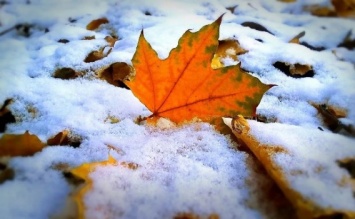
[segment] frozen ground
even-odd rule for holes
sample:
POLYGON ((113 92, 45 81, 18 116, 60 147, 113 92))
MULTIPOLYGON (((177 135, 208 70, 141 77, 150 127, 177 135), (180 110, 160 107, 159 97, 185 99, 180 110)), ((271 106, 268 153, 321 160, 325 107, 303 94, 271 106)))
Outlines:
MULTIPOLYGON (((336 152, 343 145, 354 156, 355 139, 344 130, 333 134, 322 121, 318 112, 310 103, 326 104, 346 111, 346 117, 339 120, 346 126, 355 126, 355 89, 354 50, 338 47, 352 30, 350 37, 354 41, 355 21, 341 18, 322 18, 313 16, 301 9, 306 1, 287 4, 276 1, 229 1, 225 0, 193 1, 96 0, 80 1, 17 0, 0 3, 0 33, 18 24, 30 24, 29 33, 14 29, 0 36, 0 103, 11 97, 14 101, 9 107, 17 122, 8 124, 5 133, 21 134, 27 130, 40 137, 43 141, 66 129, 81 140, 81 147, 59 146, 47 147, 33 156, 13 158, 6 164, 15 171, 15 177, 0 184, 0 214, 2 218, 47 218, 64 211, 66 200, 73 190, 61 171, 53 167, 63 164, 74 167, 83 163, 106 160, 109 152, 108 145, 118 150, 110 150, 110 154, 119 161, 134 162, 140 166, 135 171, 117 166, 99 168, 91 174, 94 181, 93 189, 85 196, 87 218, 171 218, 180 212, 191 212, 205 217, 215 212, 222 218, 282 218, 293 213, 287 204, 281 205, 277 200, 284 198, 251 155, 238 149, 229 136, 220 134, 211 125, 204 123, 194 123, 176 127, 149 127, 135 122, 139 116, 146 116, 150 113, 129 90, 111 85, 94 77, 95 70, 115 62, 130 62, 134 52, 140 31, 143 27, 147 39, 162 59, 166 57, 171 49, 175 47, 180 36, 188 29, 197 30, 225 13, 220 30, 220 39, 237 39, 242 47, 249 51, 238 57, 243 67, 265 83, 279 85, 267 91, 256 112, 277 124, 264 125, 252 123, 257 137, 259 131, 262 141, 277 144, 287 143, 287 147, 296 150, 298 144, 319 148, 320 154, 336 152), (314 77, 294 78, 286 75, 272 65, 277 61, 312 65, 314 72, 314 77), (105 37, 114 34, 119 37, 111 53, 103 59, 88 63, 83 61, 89 53, 106 45, 105 37), (55 69, 66 67, 87 73, 82 77, 70 80, 53 78, 55 69), (110 22, 93 31, 87 30, 86 26, 91 20, 105 16, 110 22), (287 42, 302 31, 307 33, 299 41, 322 49, 321 51, 312 50, 302 45, 287 42), (258 23, 273 34, 240 25, 246 21, 258 23), (95 36, 95 40, 82 40, 89 36, 95 36), (68 43, 59 43, 60 39, 68 39, 68 43), (279 132, 269 132, 264 126, 279 132), (340 145, 330 147, 335 141, 340 145), (110 122, 110 118, 115 118, 117 122, 110 122)), ((312 1, 325 6, 328 1, 312 1)), ((351 198, 349 206, 355 202, 351 198)))

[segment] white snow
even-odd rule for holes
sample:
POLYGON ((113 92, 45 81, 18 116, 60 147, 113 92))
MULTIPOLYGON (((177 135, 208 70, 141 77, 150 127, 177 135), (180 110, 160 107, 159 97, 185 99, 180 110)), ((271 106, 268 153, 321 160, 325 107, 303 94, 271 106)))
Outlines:
MULTIPOLYGON (((225 13, 220 30, 220 39, 237 39, 242 47, 249 51, 238 57, 242 67, 265 83, 278 85, 266 92, 257 110, 260 114, 275 119, 278 123, 268 125, 275 135, 276 140, 263 132, 264 125, 254 124, 256 134, 264 141, 280 143, 280 138, 290 150, 307 155, 307 149, 298 150, 297 144, 305 144, 337 159, 335 152, 342 156, 341 151, 330 147, 322 148, 323 143, 341 141, 349 147, 355 145, 354 137, 330 132, 322 123, 316 110, 309 102, 324 103, 346 109, 349 115, 343 119, 347 124, 355 126, 355 87, 354 52, 344 48, 337 48, 349 31, 355 32, 354 20, 339 18, 319 18, 301 10, 307 1, 299 1, 289 4, 273 1, 252 0, 248 1, 204 0, 163 1, 125 0, 78 0, 72 1, 16 0, 0 6, 0 33, 18 24, 32 24, 29 37, 23 36, 14 29, 0 36, 0 105, 8 98, 15 100, 9 107, 18 122, 7 125, 6 133, 22 133, 28 130, 44 141, 66 128, 82 139, 81 147, 57 146, 48 147, 32 156, 12 158, 7 165, 15 170, 15 178, 0 184, 0 214, 2 218, 47 218, 61 211, 71 190, 62 173, 52 167, 63 162, 73 168, 83 163, 106 160, 109 153, 119 161, 138 163, 139 168, 132 170, 117 166, 99 168, 91 174, 95 185, 85 198, 87 218, 103 218, 105 213, 110 218, 171 218, 179 212, 193 212, 202 216, 217 213, 222 218, 282 218, 288 212, 269 201, 261 201, 260 191, 273 184, 264 174, 250 167, 251 155, 237 149, 229 137, 221 134, 208 124, 198 122, 178 127, 168 124, 155 128, 135 123, 136 118, 151 115, 145 106, 128 90, 116 87, 93 77, 93 71, 115 62, 130 62, 135 50, 139 34, 143 27, 146 37, 161 58, 166 58, 172 48, 176 47, 179 37, 188 29, 196 31, 225 13), (271 65, 277 61, 312 65, 315 72, 315 77, 297 79, 287 76, 271 65), (101 60, 89 64, 83 61, 90 52, 107 45, 104 37, 114 32, 119 38, 110 54, 101 60), (85 77, 69 80, 52 78, 55 69, 69 67, 87 73, 85 77), (303 30, 307 34, 299 40, 316 47, 325 47, 324 51, 316 51, 287 42, 303 30), (89 21, 105 16, 110 21, 95 31, 85 30, 89 21), (262 32, 239 25, 246 21, 251 21, 262 25, 272 33, 262 32), (320 141, 304 138, 302 134, 315 136, 324 140, 320 141), (113 124, 106 120, 111 115, 120 121, 113 124), (123 152, 110 151, 106 145, 111 145, 123 152), (81 40, 88 36, 95 36, 95 40, 81 40), (233 13, 225 8, 237 6, 233 13), (68 39, 68 43, 58 43, 59 39, 68 39)), ((326 205, 329 201, 327 191, 318 199, 326 205)), ((279 157, 280 163, 289 162, 286 158, 279 157)), ((330 4, 326 0, 313 3, 330 4)), ((301 159, 292 166, 302 165, 301 159)), ((326 187, 318 187, 321 192, 326 187)), ((352 202, 345 207, 353 207, 352 202)), ((310 189, 309 196, 314 195, 310 189)))

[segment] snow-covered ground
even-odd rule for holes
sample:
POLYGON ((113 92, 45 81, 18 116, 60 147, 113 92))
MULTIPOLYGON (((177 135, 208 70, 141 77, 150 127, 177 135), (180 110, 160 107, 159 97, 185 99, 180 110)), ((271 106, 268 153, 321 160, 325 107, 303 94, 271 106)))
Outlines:
MULTIPOLYGON (((205 217, 214 213, 223 218, 283 218, 294 213, 287 203, 280 204, 276 199, 284 200, 282 194, 251 155, 238 149, 237 143, 231 140, 231 136, 221 134, 207 123, 197 122, 181 126, 153 127, 135 122, 139 116, 146 116, 150 113, 129 90, 111 85, 95 77, 96 70, 116 62, 125 62, 130 64, 142 27, 146 37, 161 58, 166 58, 170 50, 176 46, 179 38, 188 29, 195 31, 218 18, 221 14, 225 13, 220 30, 220 39, 236 39, 248 52, 238 57, 242 67, 264 83, 277 85, 265 94, 256 112, 276 124, 258 124, 253 121, 254 135, 260 134, 261 141, 276 144, 287 144, 287 148, 299 149, 308 154, 307 145, 314 149, 309 153, 331 154, 344 147, 352 159, 355 152, 355 138, 345 130, 333 134, 322 121, 321 115, 311 103, 323 104, 342 109, 347 115, 339 121, 346 127, 355 127, 355 52, 346 48, 338 48, 351 30, 350 39, 354 40, 355 21, 350 19, 314 17, 302 9, 307 1, 298 1, 286 4, 278 1, 196 0, 169 1, 157 0, 146 1, 142 0, 73 0, 54 1, 42 0, 13 0, 0 4, 0 32, 10 29, 0 36, 0 106, 6 99, 13 98, 13 103, 8 107, 17 120, 7 125, 6 133, 22 134, 27 130, 40 138, 43 142, 63 130, 69 130, 71 134, 81 140, 81 147, 61 146, 50 146, 30 157, 14 157, 5 163, 16 172, 14 178, 0 184, 0 218, 47 218, 62 213, 73 188, 57 167, 60 163, 72 168, 84 163, 106 160, 109 153, 118 161, 138 163, 139 168, 133 170, 117 166, 97 168, 91 175, 94 181, 93 188, 85 197, 86 213, 87 218, 171 218, 182 212, 191 212, 205 217), (273 66, 276 61, 313 66, 314 76, 298 78, 288 76, 273 66), (83 62, 90 52, 106 46, 105 36, 115 34, 119 39, 108 56, 95 62, 83 62), (52 77, 55 71, 62 67, 72 68, 79 72, 86 72, 84 76, 69 80, 64 80, 52 77), (106 16, 109 22, 92 31, 86 29, 86 25, 92 20, 106 16), (302 45, 288 42, 303 30, 306 34, 299 41, 318 48, 323 47, 321 51, 312 50, 302 45), (245 21, 259 23, 271 33, 260 31, 241 25, 245 21), (29 32, 10 28, 19 24, 30 25, 29 32), (94 40, 82 40, 91 36, 95 36, 94 40), (67 39, 67 44, 57 41, 67 39), (116 149, 111 151, 107 145, 116 149)), ((312 3, 327 5, 327 0, 317 0, 312 3)), ((297 166, 302 160, 289 163, 297 166)), ((349 206, 354 206, 355 200, 350 200, 349 206)), ((229 60, 225 61, 229 64, 237 64, 229 60)))

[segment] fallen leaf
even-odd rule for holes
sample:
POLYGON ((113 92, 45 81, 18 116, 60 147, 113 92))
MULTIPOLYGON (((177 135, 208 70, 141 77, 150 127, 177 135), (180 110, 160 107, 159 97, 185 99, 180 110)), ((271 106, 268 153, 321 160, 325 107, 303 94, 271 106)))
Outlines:
POLYGON ((0 139, 0 156, 30 156, 41 150, 46 145, 35 135, 29 134, 28 130, 23 134, 4 134, 0 139))
POLYGON ((355 48, 355 39, 352 39, 352 30, 350 30, 347 34, 343 40, 338 46, 339 47, 343 47, 348 49, 351 50, 355 48))
POLYGON ((112 50, 112 48, 110 47, 106 47, 106 46, 102 48, 101 48, 98 50, 90 52, 84 60, 84 62, 88 63, 93 62, 100 60, 104 58, 108 55, 109 55, 112 50))
POLYGON ((0 184, 1 184, 8 180, 12 180, 14 178, 15 174, 14 170, 10 167, 9 168, 8 164, 10 160, 10 157, 0 157, 0 184))
POLYGON ((59 145, 69 145, 74 147, 75 148, 79 147, 81 143, 81 139, 77 137, 70 136, 70 131, 68 130, 63 130, 54 136, 50 138, 47 140, 47 144, 48 146, 59 145))
POLYGON ((76 72, 74 69, 65 67, 63 68, 58 69, 54 72, 53 77, 56 78, 63 79, 65 80, 77 78, 79 75, 80 77, 80 73, 76 72))
POLYGON ((57 42, 65 44, 71 41, 68 41, 70 40, 65 39, 59 39, 57 42))
POLYGON ((331 2, 335 9, 336 13, 339 17, 342 17, 355 18, 355 0, 332 0, 331 2))
POLYGON ((312 66, 305 64, 301 64, 297 63, 293 64, 285 62, 280 62, 278 61, 273 64, 274 67, 278 69, 284 73, 288 76, 296 78, 308 77, 312 77, 314 76, 314 72, 312 66))
POLYGON ((86 29, 89 30, 94 30, 98 28, 101 24, 104 24, 109 23, 108 19, 104 17, 102 18, 101 18, 93 20, 88 24, 87 23, 86 29))
POLYGON ((8 123, 12 123, 16 122, 15 118, 11 112, 7 107, 11 104, 12 100, 13 99, 6 99, 4 102, 3 106, 0 109, 0 132, 4 132, 8 123))
POLYGON ((105 161, 89 163, 85 163, 75 168, 71 169, 69 173, 66 174, 72 174, 71 178, 78 179, 79 179, 79 181, 75 181, 80 183, 80 179, 84 179, 85 183, 83 187, 78 190, 72 197, 78 207, 78 218, 80 219, 84 219, 85 217, 85 209, 86 209, 84 201, 84 197, 89 190, 91 190, 94 182, 93 181, 90 177, 90 174, 95 171, 96 167, 111 166, 117 166, 119 165, 126 168, 133 169, 133 170, 137 168, 138 168, 138 164, 133 163, 129 162, 117 162, 110 154, 108 158, 106 161, 105 161))
POLYGON ((306 11, 310 12, 312 15, 322 17, 334 17, 336 16, 336 12, 333 7, 324 6, 316 4, 314 6, 314 4, 312 5, 308 5, 304 6, 303 10, 306 11))
POLYGON ((118 39, 116 37, 110 36, 106 36, 105 39, 107 43, 108 41, 108 45, 111 47, 113 47, 115 43, 118 39))
POLYGON ((300 43, 299 39, 305 35, 305 31, 303 31, 297 35, 290 40, 289 43, 291 43, 300 44, 300 43))
POLYGON ((63 130, 65 131, 60 132, 54 136, 48 139, 47 141, 47 145, 51 145, 49 146, 56 145, 64 145, 69 143, 68 135, 69 131, 67 130, 63 130))
POLYGON ((126 87, 126 85, 122 82, 126 79, 131 75, 134 74, 134 70, 132 66, 124 62, 118 62, 111 64, 109 67, 98 70, 97 75, 98 73, 98 77, 102 79, 115 86, 122 87, 126 87))
POLYGON ((220 218, 218 214, 213 213, 207 216, 203 217, 193 213, 189 212, 179 212, 181 213, 177 213, 173 218, 174 219, 218 219, 220 218))
POLYGON ((1 184, 8 180, 12 180, 14 178, 15 174, 13 169, 9 168, 1 169, 0 167, 0 184, 1 184))
POLYGON ((93 35, 94 36, 86 36, 82 39, 85 40, 93 40, 97 38, 93 35))
MULTIPOLYGON (((233 119, 225 119, 225 123, 230 126, 233 132, 240 141, 244 142, 262 164, 270 176, 276 183, 295 208, 298 218, 306 219, 321 218, 332 218, 337 215, 340 218, 355 218, 355 210, 344 202, 343 198, 346 200, 353 197, 346 194, 347 188, 352 188, 350 182, 351 178, 350 175, 334 173, 334 168, 339 170, 338 163, 331 160, 341 155, 329 154, 330 158, 326 157, 319 159, 319 152, 316 147, 310 147, 313 145, 304 145, 300 143, 297 148, 286 147, 275 142, 285 143, 286 138, 281 137, 281 139, 275 138, 275 133, 284 129, 282 124, 277 128, 270 129, 267 124, 250 121, 245 120, 241 115, 233 119), (313 185, 325 186, 329 189, 334 190, 342 189, 342 193, 337 194, 340 202, 336 204, 330 199, 324 198, 329 192, 317 188, 313 185), (257 127, 260 130, 264 130, 262 140, 259 140, 260 136, 251 129, 257 127), (297 161, 302 161, 302 165, 297 165, 297 161), (306 147, 308 152, 306 156, 304 153, 306 147), (272 145, 267 139, 271 139, 272 145), (325 199, 329 201, 324 203, 325 199), (252 128, 249 124, 253 124, 252 128)), ((344 146, 343 149, 349 150, 349 156, 355 156, 355 151, 350 144, 350 140, 345 143, 339 143, 339 145, 332 145, 337 140, 326 141, 332 138, 328 133, 316 137, 313 132, 306 136, 301 136, 296 132, 302 128, 296 127, 291 128, 297 134, 288 136, 289 139, 308 138, 312 138, 312 142, 323 140, 327 143, 321 147, 328 147, 327 151, 331 153, 331 147, 338 146, 335 150, 340 150, 339 146, 344 146), (322 139, 327 135, 327 140, 322 139)), ((341 142, 346 137, 337 136, 341 142)))
POLYGON ((177 47, 171 50, 168 58, 163 60, 159 59, 157 54, 146 40, 142 30, 139 40, 136 51, 133 57, 132 61, 136 74, 131 81, 125 81, 126 85, 131 89, 133 93, 152 113, 148 118, 154 120, 160 117, 165 117, 176 123, 187 121, 197 117, 203 120, 208 120, 215 117, 230 116, 241 114, 248 116, 253 115, 263 95, 273 85, 265 85, 257 78, 252 76, 241 69, 240 65, 232 66, 216 69, 212 69, 211 64, 212 57, 218 46, 219 28, 222 19, 222 15, 213 23, 205 26, 198 31, 194 33, 186 31, 180 39, 177 47))
POLYGON ((219 43, 217 50, 213 57, 211 67, 214 69, 222 67, 226 66, 225 65, 223 59, 228 58, 232 59, 234 61, 239 61, 238 59, 238 55, 241 55, 247 53, 248 51, 242 48, 237 40, 220 40, 219 43))
POLYGON ((268 29, 261 25, 257 23, 253 22, 247 22, 249 21, 241 23, 242 26, 248 27, 252 29, 260 31, 269 33, 273 35, 273 33, 271 33, 268 29))
POLYGON ((346 125, 342 123, 339 119, 341 118, 345 118, 347 115, 347 110, 342 108, 337 107, 325 104, 323 104, 309 103, 314 107, 315 107, 320 115, 323 122, 330 130, 334 132, 338 132, 342 130, 343 129, 352 135, 355 135, 355 131, 353 127, 350 125, 346 125))

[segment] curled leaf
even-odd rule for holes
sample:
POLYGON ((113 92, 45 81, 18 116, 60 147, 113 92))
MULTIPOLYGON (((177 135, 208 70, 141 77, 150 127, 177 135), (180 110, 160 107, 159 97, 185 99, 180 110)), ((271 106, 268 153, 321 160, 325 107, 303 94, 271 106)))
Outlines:
POLYGON ((106 57, 112 50, 112 48, 108 47, 103 47, 98 50, 90 52, 84 60, 84 62, 88 63, 97 61, 102 59, 106 57))
POLYGON ((104 24, 109 23, 108 19, 104 17, 102 18, 101 18, 93 20, 88 24, 87 23, 86 29, 89 30, 93 30, 97 29, 100 25, 104 24))
POLYGON ((132 66, 124 62, 117 62, 112 64, 108 67, 98 72, 98 77, 102 79, 115 86, 122 87, 126 87, 123 81, 129 77, 129 76, 134 74, 134 70, 132 66))

